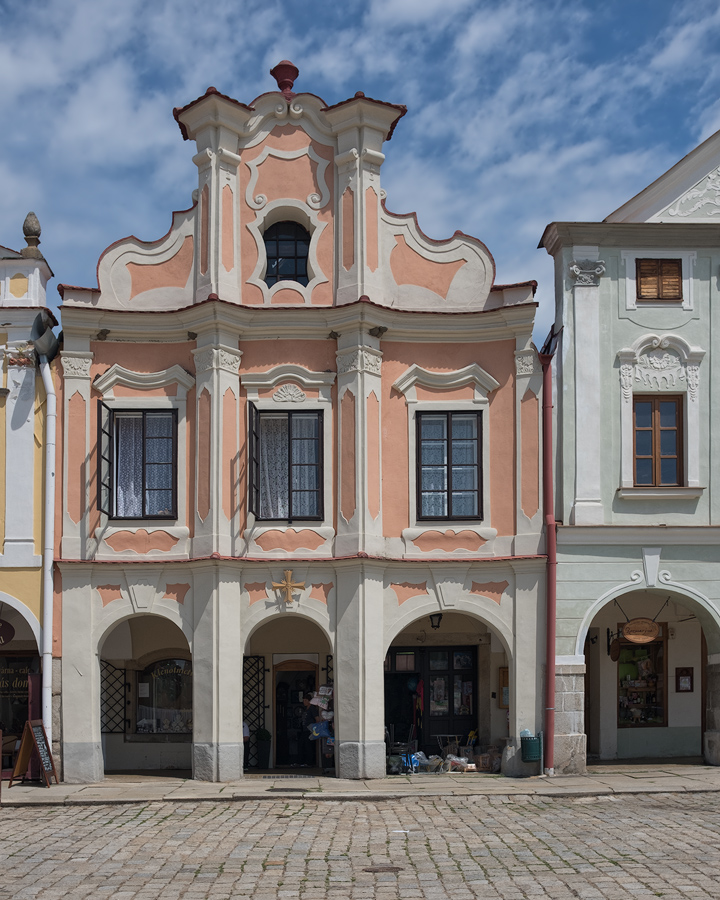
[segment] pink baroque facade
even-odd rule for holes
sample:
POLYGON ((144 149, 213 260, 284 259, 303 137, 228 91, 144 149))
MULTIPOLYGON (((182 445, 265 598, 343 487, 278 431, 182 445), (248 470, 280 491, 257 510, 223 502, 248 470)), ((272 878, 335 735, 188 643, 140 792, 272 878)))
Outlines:
POLYGON ((212 89, 174 113, 184 139, 194 143, 198 182, 191 208, 174 214, 169 232, 154 243, 122 238, 101 254, 97 288, 61 287, 64 340, 58 389, 63 453, 58 467, 57 596, 62 599, 63 763, 68 780, 96 780, 105 769, 187 767, 199 779, 232 780, 259 763, 258 729, 272 734, 271 766, 332 765, 332 744, 317 751, 302 729, 302 694, 332 682, 335 698, 334 767, 345 778, 385 775, 385 728, 432 753, 442 736, 477 731, 481 745, 497 748, 508 775, 534 771, 518 757, 519 731, 540 728, 539 642, 544 610, 540 436, 541 372, 532 343, 534 283, 496 285, 493 259, 483 242, 458 232, 443 242, 425 237, 414 216, 390 213, 380 181, 385 148, 406 108, 357 95, 330 105, 311 93, 292 93, 295 68, 286 62, 273 70, 282 88, 243 104, 212 89), (243 719, 251 733, 249 754, 243 752, 243 719))

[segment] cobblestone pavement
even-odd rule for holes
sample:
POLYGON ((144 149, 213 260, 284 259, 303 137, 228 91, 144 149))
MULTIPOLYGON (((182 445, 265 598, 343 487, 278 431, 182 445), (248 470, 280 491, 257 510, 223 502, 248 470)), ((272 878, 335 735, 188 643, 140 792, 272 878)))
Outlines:
POLYGON ((252 897, 256 900, 275 898, 421 898, 463 900, 474 898, 621 898, 640 896, 675 898, 720 898, 720 807, 717 794, 657 794, 571 798, 477 796, 376 802, 279 800, 81 806, 4 808, 0 811, 0 899, 88 897, 144 900, 252 897))

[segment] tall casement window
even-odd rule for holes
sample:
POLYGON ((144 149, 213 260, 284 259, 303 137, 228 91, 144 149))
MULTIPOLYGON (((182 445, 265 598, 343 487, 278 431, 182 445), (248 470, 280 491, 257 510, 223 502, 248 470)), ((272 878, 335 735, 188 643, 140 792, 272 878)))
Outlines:
POLYGON ((98 494, 100 510, 112 518, 177 518, 177 410, 115 410, 100 401, 98 447, 98 494))
POLYGON ((684 482, 682 455, 682 397, 665 395, 649 396, 636 395, 633 400, 634 426, 634 457, 635 485, 639 487, 648 486, 681 486, 684 482))
POLYGON ((417 499, 418 519, 482 519, 482 506, 481 448, 482 436, 482 412, 418 412, 416 416, 417 438, 417 499))
POLYGON ((311 236, 307 230, 295 222, 287 221, 274 224, 267 229, 263 236, 267 259, 265 283, 271 287, 279 281, 293 281, 305 286, 309 285, 307 262, 311 236))
POLYGON ((682 259, 656 259, 638 258, 636 262, 636 288, 638 301, 682 301, 683 297, 682 272, 682 259))
POLYGON ((322 433, 323 423, 323 411, 295 412, 259 411, 250 403, 250 511, 260 520, 323 519, 322 433))

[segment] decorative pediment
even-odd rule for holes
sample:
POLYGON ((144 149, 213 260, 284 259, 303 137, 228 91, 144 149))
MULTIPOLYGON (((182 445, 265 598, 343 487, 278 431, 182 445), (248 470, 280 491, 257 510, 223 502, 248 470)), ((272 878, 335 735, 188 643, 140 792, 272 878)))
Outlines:
POLYGON ((139 390, 151 390, 175 384, 185 392, 194 386, 196 379, 177 364, 167 369, 155 372, 145 373, 134 372, 115 363, 111 368, 94 380, 93 387, 105 397, 113 397, 114 388, 119 385, 139 390))
POLYGON ((475 402, 486 400, 488 395, 500 386, 499 382, 477 364, 473 363, 461 369, 449 372, 435 372, 424 369, 416 364, 407 369, 396 381, 392 387, 404 394, 407 402, 413 402, 417 399, 415 390, 417 385, 443 390, 449 390, 470 384, 474 386, 475 402))
POLYGON ((620 362, 620 375, 624 401, 631 402, 633 390, 666 391, 686 390, 691 400, 696 400, 699 383, 699 365, 706 353, 702 348, 694 347, 678 336, 670 334, 661 335, 645 334, 637 339, 631 347, 620 350, 617 355, 620 362))

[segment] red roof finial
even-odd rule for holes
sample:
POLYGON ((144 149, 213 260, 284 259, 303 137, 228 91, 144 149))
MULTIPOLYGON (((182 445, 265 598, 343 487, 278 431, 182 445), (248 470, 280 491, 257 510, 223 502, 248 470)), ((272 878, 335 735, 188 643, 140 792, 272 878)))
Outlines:
POLYGON ((289 60, 283 60, 270 70, 270 74, 276 79, 280 90, 288 101, 294 96, 292 89, 293 85, 299 74, 298 68, 289 60))

